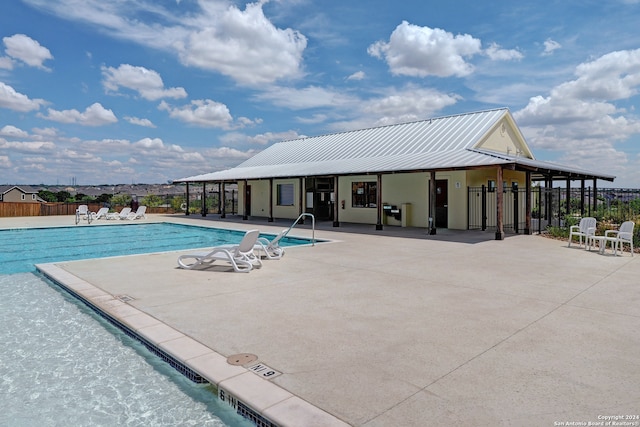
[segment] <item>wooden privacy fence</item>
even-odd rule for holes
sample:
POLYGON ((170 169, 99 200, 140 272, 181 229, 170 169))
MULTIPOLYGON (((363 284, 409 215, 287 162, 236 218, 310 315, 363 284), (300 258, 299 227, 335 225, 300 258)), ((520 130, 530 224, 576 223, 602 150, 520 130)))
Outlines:
MULTIPOLYGON (((74 215, 79 205, 86 204, 91 212, 97 212, 103 205, 100 203, 38 203, 16 202, 0 202, 0 217, 46 216, 69 215, 74 215)), ((161 213, 168 214, 175 213, 175 210, 169 207, 148 207, 146 212, 151 214, 156 213, 161 213)), ((111 211, 118 212, 122 209, 122 206, 113 206, 111 211)))

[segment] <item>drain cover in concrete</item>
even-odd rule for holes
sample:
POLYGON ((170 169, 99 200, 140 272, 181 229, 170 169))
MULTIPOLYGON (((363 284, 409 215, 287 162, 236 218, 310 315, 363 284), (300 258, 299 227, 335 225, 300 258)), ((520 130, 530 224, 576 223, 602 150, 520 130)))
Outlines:
POLYGON ((239 354, 232 355, 227 358, 227 362, 232 365, 241 366, 250 363, 254 362, 259 359, 256 355, 247 353, 241 353, 239 354))

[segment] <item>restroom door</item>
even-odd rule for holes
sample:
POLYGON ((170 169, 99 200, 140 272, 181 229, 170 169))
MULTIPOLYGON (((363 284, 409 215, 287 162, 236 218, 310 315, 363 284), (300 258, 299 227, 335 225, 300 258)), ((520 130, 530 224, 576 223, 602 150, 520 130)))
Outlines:
POLYGON ((448 228, 448 180, 436 180, 436 203, 435 224, 436 228, 448 228))

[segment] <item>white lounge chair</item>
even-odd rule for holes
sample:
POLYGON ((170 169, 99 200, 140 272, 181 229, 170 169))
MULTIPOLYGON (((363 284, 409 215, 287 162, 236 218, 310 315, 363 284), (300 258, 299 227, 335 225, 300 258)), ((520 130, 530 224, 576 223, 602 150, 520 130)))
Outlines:
POLYGON ((589 241, 589 237, 595 234, 596 230, 596 226, 597 222, 595 218, 591 217, 585 217, 580 220, 579 225, 570 226, 570 231, 569 236, 568 247, 570 247, 572 242, 573 236, 579 236, 579 245, 582 246, 584 237, 585 241, 585 249, 587 249, 587 245, 589 241))
POLYGON ((120 219, 122 220, 127 219, 128 215, 132 212, 130 207, 125 207, 119 212, 121 213, 109 213, 106 218, 106 219, 110 220, 115 219, 120 219))
POLYGON ((144 218, 145 220, 146 218, 146 211, 147 207, 145 206, 139 206, 136 212, 132 212, 128 214, 126 219, 131 220, 135 220, 144 218))
POLYGON ((256 250, 264 253, 267 259, 279 259, 283 256, 285 252, 283 248, 279 246, 279 241, 286 235, 289 230, 288 229, 284 229, 275 237, 270 241, 263 237, 258 237, 257 242, 255 249, 256 250))
POLYGON ((633 233, 635 225, 635 221, 624 221, 618 230, 609 230, 605 231, 604 245, 602 251, 603 253, 607 242, 610 242, 615 256, 619 248, 621 253, 623 252, 623 246, 625 243, 630 245, 631 257, 634 253, 633 242, 633 233))
POLYGON ((96 212, 91 212, 92 219, 95 220, 102 219, 102 218, 106 219, 107 215, 108 215, 109 209, 108 207, 102 207, 96 212))
POLYGON ((209 251, 178 256, 178 264, 181 268, 188 269, 193 269, 201 267, 208 267, 216 261, 224 261, 230 263, 236 272, 249 272, 254 268, 258 268, 262 266, 260 258, 253 253, 259 234, 259 230, 249 230, 238 245, 232 246, 227 245, 219 247, 215 247, 209 251), (193 260, 192 262, 187 260, 193 260))

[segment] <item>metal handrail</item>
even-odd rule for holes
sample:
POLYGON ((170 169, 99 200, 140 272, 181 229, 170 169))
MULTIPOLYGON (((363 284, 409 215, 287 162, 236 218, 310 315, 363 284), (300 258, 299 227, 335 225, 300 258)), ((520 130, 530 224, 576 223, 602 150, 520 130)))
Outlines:
POLYGON ((309 213, 303 213, 299 215, 299 216, 295 221, 287 230, 284 234, 283 237, 287 235, 298 223, 302 218, 306 216, 310 216, 312 219, 312 246, 315 246, 315 218, 313 214, 309 213))

